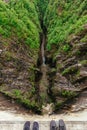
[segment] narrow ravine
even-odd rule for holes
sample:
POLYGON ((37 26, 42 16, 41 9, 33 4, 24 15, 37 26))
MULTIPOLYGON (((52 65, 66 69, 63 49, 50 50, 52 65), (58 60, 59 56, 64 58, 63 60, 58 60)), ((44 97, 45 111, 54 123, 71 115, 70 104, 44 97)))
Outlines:
POLYGON ((40 103, 43 105, 46 105, 49 101, 48 91, 49 83, 47 72, 48 72, 48 65, 46 63, 45 53, 46 39, 46 31, 45 33, 43 29, 41 44, 40 49, 40 56, 39 56, 41 59, 41 64, 39 68, 40 68, 40 71, 42 75, 40 80, 39 83, 39 94, 41 101, 40 99, 40 103))
MULTIPOLYGON (((72 100, 71 96, 74 95, 74 88, 80 90, 80 86, 82 89, 87 87, 87 63, 86 56, 87 38, 86 34, 87 30, 86 21, 85 2, 77 2, 79 6, 74 4, 67 2, 48 1, 46 4, 46 0, 39 0, 37 1, 30 1, 29 2, 23 1, 20 5, 20 1, 11 3, 8 5, 1 1, 1 12, 2 18, 0 31, 2 32, 0 38, 1 36, 0 44, 2 44, 1 53, 1 58, 0 56, 1 61, 0 66, 1 71, 0 76, 0 87, 1 92, 0 95, 0 121, 42 121, 48 123, 48 121, 54 120, 59 121, 57 120, 62 119, 65 121, 87 121, 87 90, 78 95, 74 97, 74 103, 72 100), (70 12, 74 12, 74 16, 68 18, 68 13, 70 12), (49 51, 46 48, 47 45, 52 47, 49 51), (31 48, 30 45, 35 46, 35 48, 31 48), (69 98, 70 104, 66 102, 69 98), (12 35, 8 38, 5 36, 12 35), (68 5, 71 8, 67 9, 68 5), (75 16, 75 21, 72 17, 75 16), (73 7, 75 7, 74 11, 73 11, 73 7), (79 15, 81 14, 81 20, 79 15), (79 7, 77 11, 77 6, 79 7), (23 23, 23 28, 21 27, 23 23), (17 27, 15 26, 17 23, 17 27), (12 11, 11 13, 10 8, 12 11)), ((78 93, 79 91, 75 91, 78 93)))
POLYGON ((49 81, 49 77, 48 73, 49 69, 49 66, 46 60, 46 52, 45 48, 46 50, 47 35, 46 37, 47 32, 46 28, 43 23, 43 20, 41 20, 41 24, 42 32, 40 35, 40 47, 38 59, 37 65, 39 72, 36 73, 36 78, 35 82, 36 81, 35 85, 38 90, 37 93, 38 93, 38 97, 39 103, 42 107, 42 111, 44 114, 44 111, 48 113, 49 113, 50 109, 49 111, 51 105, 50 104, 49 92, 48 93, 49 89, 49 83, 50 85, 49 81))

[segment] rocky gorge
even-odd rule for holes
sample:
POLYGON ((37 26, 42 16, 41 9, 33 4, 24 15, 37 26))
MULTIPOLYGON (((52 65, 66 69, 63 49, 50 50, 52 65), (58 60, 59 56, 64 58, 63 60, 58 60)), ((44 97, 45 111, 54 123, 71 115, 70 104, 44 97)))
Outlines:
MULTIPOLYGON (((62 108, 63 108, 65 104, 72 103, 75 97, 78 97, 80 93, 87 90, 87 6, 86 8, 87 1, 85 0, 83 2, 80 0, 78 2, 75 0, 71 1, 67 1, 63 0, 61 3, 59 0, 52 1, 52 0, 48 1, 42 0, 31 1, 26 0, 20 1, 21 0, 15 1, 16 0, 10 1, 5 1, 1 0, 0 3, 0 63, 0 93, 7 96, 16 101, 24 106, 28 109, 34 112, 39 114, 44 113, 43 111, 46 107, 51 105, 52 107, 51 113, 56 112, 62 108)), ((48 114, 50 108, 47 111, 48 114)))

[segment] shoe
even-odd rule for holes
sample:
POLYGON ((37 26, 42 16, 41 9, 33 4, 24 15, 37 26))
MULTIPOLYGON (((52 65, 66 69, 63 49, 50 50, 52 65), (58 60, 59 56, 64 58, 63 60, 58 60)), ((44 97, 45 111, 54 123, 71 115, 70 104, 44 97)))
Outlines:
POLYGON ((23 130, 30 130, 30 122, 28 121, 26 122, 25 122, 23 130))
POLYGON ((59 130, 66 130, 66 127, 64 122, 61 118, 59 121, 59 130))
POLYGON ((50 130, 56 130, 56 123, 53 119, 50 123, 50 130))
POLYGON ((34 122, 33 125, 33 126, 32 130, 39 130, 39 126, 38 122, 34 122))

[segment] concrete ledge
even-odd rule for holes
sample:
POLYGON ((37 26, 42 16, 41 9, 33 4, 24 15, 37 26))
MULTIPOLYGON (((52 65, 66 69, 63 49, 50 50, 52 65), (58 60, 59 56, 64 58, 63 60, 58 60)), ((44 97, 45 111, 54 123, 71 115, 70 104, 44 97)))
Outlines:
MULTIPOLYGON (((25 121, 0 121, 0 130, 23 130, 23 128, 25 121)), ((65 121, 66 126, 66 130, 87 130, 87 121, 65 121)), ((50 121, 46 122, 48 121, 38 121, 40 129, 41 130, 51 130, 49 129, 50 121)), ((32 130, 32 126, 33 122, 31 122, 31 130, 32 130)), ((58 124, 57 120, 56 123, 58 124)))

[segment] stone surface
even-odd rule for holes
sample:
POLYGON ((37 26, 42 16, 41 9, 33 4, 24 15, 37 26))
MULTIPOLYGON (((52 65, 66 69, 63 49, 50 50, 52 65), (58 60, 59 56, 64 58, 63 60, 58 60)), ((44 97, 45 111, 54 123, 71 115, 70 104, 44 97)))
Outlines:
MULTIPOLYGON (((85 36, 86 34, 86 32, 82 32, 79 36, 79 34, 76 36, 72 37, 68 43, 71 47, 71 50, 66 52, 65 52, 61 49, 60 49, 56 51, 56 45, 48 54, 47 52, 47 56, 49 59, 53 57, 53 61, 55 58, 56 65, 54 65, 56 70, 54 74, 50 71, 51 78, 50 76, 51 91, 53 95, 52 95, 54 98, 55 104, 57 104, 57 108, 62 105, 69 99, 71 98, 70 95, 70 94, 74 96, 77 95, 83 90, 87 88, 87 42, 80 42, 80 39, 85 36), (54 57, 53 55, 54 52, 54 57), (81 36, 82 34, 82 37, 81 36)), ((61 46, 63 46, 62 43, 61 46)))
MULTIPOLYGON (((30 49, 29 46, 26 45, 22 43, 22 45, 20 42, 20 46, 17 42, 16 44, 17 41, 14 41, 14 38, 11 42, 10 40, 9 42, 6 46, 2 41, 2 44, 0 44, 0 51, 1 49, 0 58, 0 92, 1 92, 15 99, 19 99, 21 103, 22 102, 28 104, 28 100, 29 102, 35 99, 35 96, 33 96, 35 92, 35 88, 34 84, 35 80, 35 75, 34 66, 36 66, 37 62, 38 55, 37 50, 30 49), (24 99, 27 100, 27 101, 24 101, 24 99)), ((17 40, 16 38, 15 40, 17 40)))
MULTIPOLYGON (((19 122, 15 121, 13 122, 9 121, 11 122, 7 121, 9 122, 4 121, 2 122, 0 122, 0 129, 3 130, 14 130, 18 129, 19 130, 23 130, 23 128, 25 121, 19 121, 21 122, 17 121, 19 122)), ((65 121, 66 129, 67 130, 86 130, 87 128, 87 121, 65 121)), ((42 121, 44 122, 39 121, 39 124, 40 130, 46 130, 44 129, 49 130, 50 130, 50 126, 49 128, 50 124, 50 122, 42 121)), ((30 127, 31 125, 31 129, 32 129, 32 125, 33 123, 32 121, 30 127)), ((58 123, 58 121, 55 122, 58 123)))

